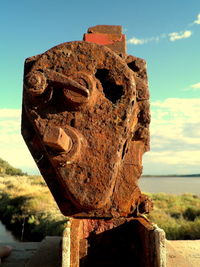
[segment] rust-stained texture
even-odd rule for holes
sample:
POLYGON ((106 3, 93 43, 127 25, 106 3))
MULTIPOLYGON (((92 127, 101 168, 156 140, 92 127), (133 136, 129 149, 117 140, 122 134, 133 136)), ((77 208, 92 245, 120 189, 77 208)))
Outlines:
POLYGON ((111 49, 115 52, 121 55, 123 55, 123 53, 125 57, 126 49, 126 38, 125 34, 122 34, 122 27, 120 26, 112 25, 114 26, 102 25, 96 25, 98 26, 91 27, 88 29, 88 33, 86 34, 84 34, 83 40, 89 42, 97 43, 103 45, 105 45, 111 49))
POLYGON ((125 37, 121 32, 121 26, 98 25, 90 28, 82 41, 67 42, 54 47, 42 54, 34 57, 28 58, 25 63, 22 122, 22 134, 32 155, 35 160, 42 175, 46 181, 62 213, 67 216, 86 218, 106 218, 136 216, 140 213, 148 213, 152 208, 151 201, 142 194, 137 184, 142 172, 142 154, 149 149, 149 125, 150 121, 149 106, 149 95, 145 60, 126 54, 125 37))
MULTIPOLYGON (((159 264, 158 260, 160 256, 157 250, 157 237, 160 233, 157 233, 156 227, 151 224, 144 218, 116 218, 109 220, 78 219, 70 219, 71 226, 70 229, 70 256, 68 255, 70 262, 68 266, 79 267, 77 266, 86 267, 95 267, 93 266, 109 267, 113 266, 118 267, 129 267, 133 266, 142 267, 164 267, 165 265, 159 264)), ((62 245, 66 248, 66 242, 62 245)))

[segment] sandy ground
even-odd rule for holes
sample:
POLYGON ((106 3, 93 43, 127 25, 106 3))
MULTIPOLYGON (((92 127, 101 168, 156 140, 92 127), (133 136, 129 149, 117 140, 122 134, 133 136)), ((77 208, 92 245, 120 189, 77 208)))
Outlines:
MULTIPOLYGON (((58 263, 58 253, 60 242, 60 237, 46 237, 41 243, 37 242, 18 243, 14 243, 10 244, 13 248, 11 255, 6 258, 2 263, 1 267, 20 267, 24 266, 31 267, 56 267, 58 263)), ((167 267, 200 267, 200 240, 180 240, 176 241, 166 241, 167 259, 167 267)), ((0 245, 6 245, 1 243, 0 243, 0 245)))
POLYGON ((200 267, 200 240, 177 240, 173 241, 166 241, 167 253, 167 267, 200 267))

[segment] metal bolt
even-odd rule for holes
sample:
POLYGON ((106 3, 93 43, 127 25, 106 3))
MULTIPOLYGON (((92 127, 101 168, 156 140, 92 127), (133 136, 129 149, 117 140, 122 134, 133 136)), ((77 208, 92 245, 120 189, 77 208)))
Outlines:
POLYGON ((25 79, 25 86, 26 88, 32 95, 37 96, 43 93, 45 90, 47 86, 46 78, 43 73, 38 71, 34 71, 27 75, 25 79))
POLYGON ((68 84, 63 90, 64 95, 67 101, 68 101, 73 104, 78 105, 82 104, 88 101, 90 94, 89 90, 84 87, 76 82, 72 80, 68 83, 68 84))
POLYGON ((71 139, 62 128, 58 127, 48 127, 45 131, 43 138, 43 140, 45 144, 46 145, 57 151, 64 152, 68 152, 71 150, 72 146, 72 141, 71 139))

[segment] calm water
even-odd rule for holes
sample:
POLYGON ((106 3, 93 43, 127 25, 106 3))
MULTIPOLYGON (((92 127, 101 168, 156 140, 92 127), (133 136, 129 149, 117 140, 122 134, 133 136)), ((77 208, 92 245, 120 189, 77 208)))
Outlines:
POLYGON ((169 177, 171 178, 163 177, 143 177, 139 179, 139 185, 142 191, 144 192, 157 193, 162 192, 172 194, 179 194, 190 193, 195 194, 200 196, 200 177, 169 177))
POLYGON ((16 239, 9 230, 8 231, 4 225, 3 225, 1 221, 0 222, 0 242, 6 243, 6 242, 10 243, 8 242, 15 242, 19 240, 16 240, 16 239))

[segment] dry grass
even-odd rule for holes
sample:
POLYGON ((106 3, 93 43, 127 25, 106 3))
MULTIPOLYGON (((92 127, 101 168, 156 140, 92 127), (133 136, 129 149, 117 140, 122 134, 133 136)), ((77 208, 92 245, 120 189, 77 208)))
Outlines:
MULTIPOLYGON (((26 231, 28 236, 32 235, 37 237, 42 238, 46 235, 61 235, 67 219, 60 212, 49 190, 41 176, 7 176, 3 177, 0 177, 0 215, 3 220, 17 228, 16 225, 21 226, 25 220, 26 226, 26 231)), ((165 230, 168 239, 200 239, 200 197, 196 196, 197 195, 186 194, 179 196, 160 193, 161 194, 147 194, 153 199, 154 205, 154 210, 149 216, 152 222, 153 222, 165 230)))
POLYGON ((21 225, 25 219, 26 224, 27 235, 31 235, 33 234, 36 236, 42 237, 46 235, 58 235, 62 234, 63 229, 66 222, 67 218, 62 215, 59 210, 56 203, 53 198, 49 190, 41 176, 7 176, 3 177, 0 177, 0 212, 2 219, 12 226, 21 225))
POLYGON ((153 199, 154 205, 154 210, 150 213, 149 218, 161 228, 165 230, 168 239, 173 239, 177 240, 182 239, 200 239, 200 197, 192 194, 175 195, 160 193, 155 194, 147 194, 153 199))
POLYGON ((37 176, 8 176, 6 177, 0 177, 0 192, 4 192, 3 193, 8 195, 12 198, 21 197, 26 197, 32 200, 32 204, 34 204, 33 200, 35 201, 35 205, 31 207, 34 211, 40 212, 47 211, 52 211, 52 210, 58 213, 60 213, 58 209, 54 199, 45 183, 42 178, 43 177, 37 176))

